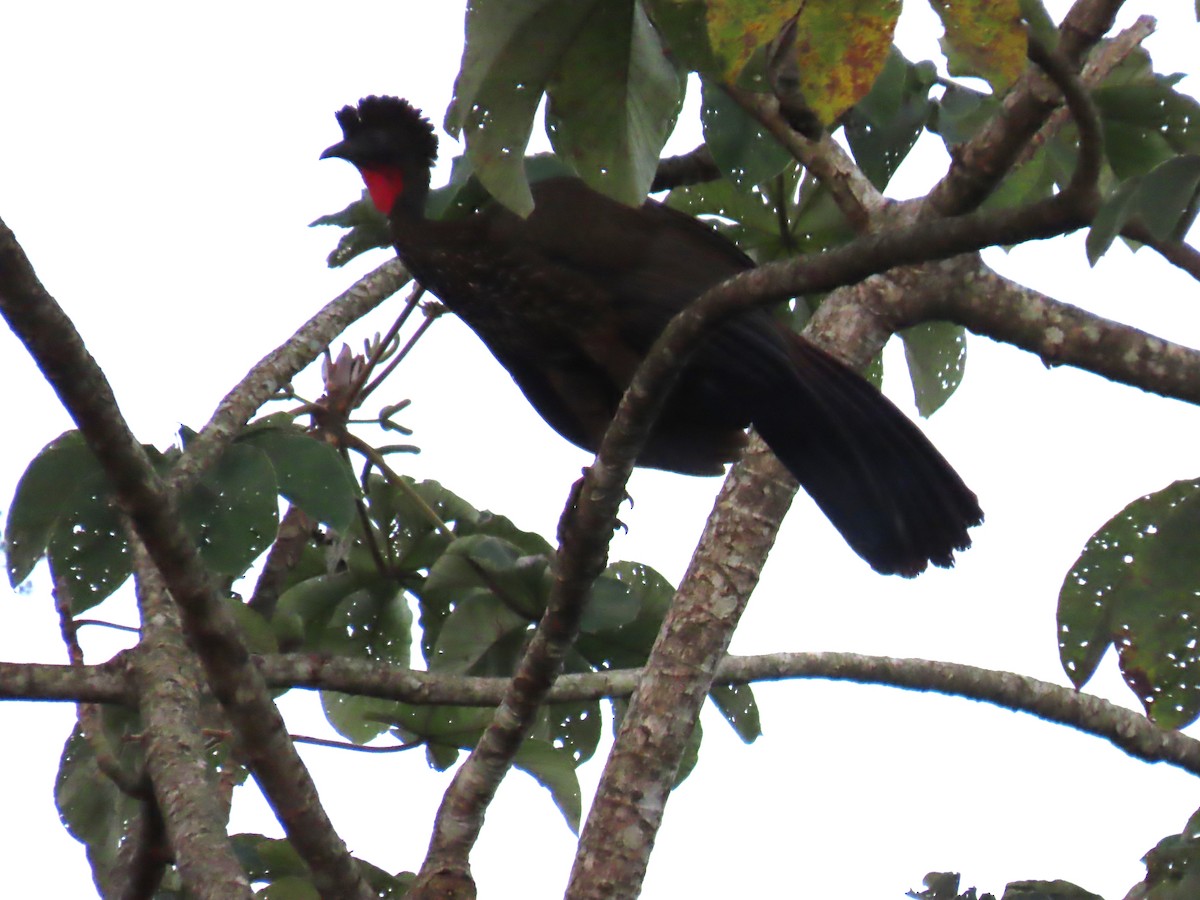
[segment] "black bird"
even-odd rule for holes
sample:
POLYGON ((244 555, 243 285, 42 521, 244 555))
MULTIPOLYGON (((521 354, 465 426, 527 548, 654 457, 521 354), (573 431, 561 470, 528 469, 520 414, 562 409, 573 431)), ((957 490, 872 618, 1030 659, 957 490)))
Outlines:
MULTIPOLYGON (((535 208, 524 220, 496 203, 455 221, 429 221, 423 215, 438 145, 432 124, 403 99, 371 96, 335 114, 345 137, 321 155, 346 159, 359 169, 375 205, 388 217, 398 255, 416 278, 474 330, 550 426, 570 442, 594 453, 639 362, 670 319, 704 291, 755 264, 741 250, 704 223, 649 199, 638 208, 624 206, 572 178, 551 178, 532 185, 535 208)), ((914 576, 932 564, 951 567, 954 552, 970 546, 967 528, 983 521, 976 497, 917 427, 860 375, 793 332, 766 311, 754 310, 729 319, 695 354, 681 376, 637 464, 692 475, 717 475, 740 454, 752 424, 859 555, 880 573, 914 576)))

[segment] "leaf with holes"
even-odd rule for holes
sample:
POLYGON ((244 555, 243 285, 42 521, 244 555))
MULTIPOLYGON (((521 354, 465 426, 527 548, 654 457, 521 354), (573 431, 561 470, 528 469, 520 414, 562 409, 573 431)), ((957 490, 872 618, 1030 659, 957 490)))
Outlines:
POLYGON ((639 205, 645 197, 656 172, 661 150, 672 129, 683 99, 684 81, 667 56, 641 5, 628 0, 611 0, 594 6, 586 23, 564 54, 558 71, 547 87, 546 129, 555 150, 590 187, 627 204, 639 205))
POLYGON ((964 327, 945 322, 929 322, 900 331, 913 388, 915 401, 921 416, 929 417, 945 403, 961 383, 966 363, 966 336, 964 327))
POLYGON ((714 684, 709 694, 711 700, 742 741, 748 744, 754 742, 762 733, 760 715, 751 685, 714 684))
POLYGON ((103 472, 96 472, 65 493, 69 498, 69 512, 57 521, 46 549, 55 579, 62 579, 67 591, 72 614, 78 614, 100 603, 124 583, 131 573, 131 561, 124 528, 119 514, 111 502, 108 478, 103 472))
POLYGON ((1078 689, 1090 679, 1109 645, 1116 647, 1123 676, 1151 716, 1160 726, 1181 728, 1200 715, 1200 660, 1200 558, 1196 541, 1200 531, 1200 480, 1179 482, 1132 502, 1093 536, 1066 577, 1059 598, 1058 615, 1061 665, 1078 689))
POLYGON ((870 92, 847 113, 845 119, 845 133, 856 161, 875 186, 882 190, 916 143, 933 110, 929 92, 937 77, 936 68, 929 62, 911 63, 893 47, 870 92))
POLYGON ((558 807, 572 832, 578 834, 581 815, 581 794, 573 760, 569 754, 544 741, 530 738, 522 743, 513 760, 515 767, 530 774, 537 782, 548 790, 554 803, 558 807))
POLYGON ((705 142, 720 170, 738 187, 747 190, 776 176, 793 163, 792 156, 754 119, 747 114, 726 92, 708 83, 703 83, 701 121, 705 142))
POLYGON ((269 425, 262 427, 251 427, 237 440, 237 444, 255 447, 265 453, 275 470, 279 494, 302 509, 315 520, 329 525, 339 532, 347 529, 354 518, 359 489, 347 462, 332 446, 296 426, 269 425))
POLYGON ((102 475, 102 469, 78 431, 69 431, 47 444, 30 463, 21 477, 10 507, 4 534, 8 573, 11 586, 15 587, 28 578, 35 565, 43 556, 60 519, 69 516, 74 507, 71 488, 94 476, 102 475))
POLYGON ((556 75, 564 57, 600 0, 477 0, 468 6, 464 54, 454 88, 454 99, 445 117, 445 128, 452 136, 463 134, 467 145, 467 155, 479 180, 494 198, 520 215, 528 215, 533 205, 523 166, 523 156, 532 128, 534 115, 549 81, 556 75))
POLYGON ((274 468, 265 453, 252 446, 233 444, 227 448, 217 463, 204 474, 199 484, 180 500, 180 511, 205 563, 216 572, 229 577, 240 577, 275 538, 278 522, 278 485, 274 468))

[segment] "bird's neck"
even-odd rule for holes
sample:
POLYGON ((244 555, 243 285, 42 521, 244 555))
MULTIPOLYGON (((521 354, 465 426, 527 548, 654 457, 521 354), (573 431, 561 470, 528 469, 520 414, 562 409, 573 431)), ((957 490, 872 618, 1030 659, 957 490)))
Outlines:
POLYGON ((359 169, 374 204, 384 215, 400 215, 410 218, 423 219, 425 206, 429 191, 429 172, 408 170, 398 166, 379 165, 359 169))

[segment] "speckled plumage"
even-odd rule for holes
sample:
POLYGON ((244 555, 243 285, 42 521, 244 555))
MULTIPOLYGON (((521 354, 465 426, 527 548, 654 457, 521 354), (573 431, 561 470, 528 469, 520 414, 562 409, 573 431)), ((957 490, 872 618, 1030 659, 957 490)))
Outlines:
MULTIPOLYGON (((572 178, 552 178, 533 185, 534 211, 524 220, 495 203, 456 221, 428 221, 423 214, 437 144, 431 124, 405 100, 370 96, 336 114, 345 138, 324 153, 354 162, 369 183, 388 185, 371 196, 392 198, 388 212, 397 252, 418 280, 470 326, 512 376, 530 403, 561 436, 594 452, 637 365, 672 316, 707 289, 754 265, 741 250, 703 223, 651 200, 636 209, 613 201, 572 178)), ((913 576, 929 564, 952 566, 954 552, 970 545, 967 529, 983 519, 974 495, 916 426, 859 375, 783 326, 769 312, 757 310, 730 319, 695 354, 670 397, 637 464, 697 475, 716 475, 742 452, 746 427, 753 425, 856 551, 878 571, 913 576)))

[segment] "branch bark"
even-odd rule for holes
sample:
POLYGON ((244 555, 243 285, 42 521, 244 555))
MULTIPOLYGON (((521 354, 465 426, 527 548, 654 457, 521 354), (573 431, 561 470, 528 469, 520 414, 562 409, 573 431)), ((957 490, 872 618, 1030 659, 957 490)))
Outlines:
POLYGON ((144 632, 136 654, 135 672, 144 737, 145 766, 156 797, 161 829, 165 832, 186 893, 198 900, 220 900, 253 897, 253 891, 225 833, 226 814, 218 800, 219 792, 208 769, 201 729, 201 673, 196 659, 184 642, 179 616, 143 546, 136 539, 132 542, 139 608, 144 632))
POLYGON ((301 857, 309 864, 319 890, 326 896, 366 898, 372 894, 319 802, 312 779, 288 737, 281 718, 249 656, 236 625, 199 558, 194 544, 183 528, 172 492, 164 485, 120 413, 110 386, 71 322, 40 282, 11 230, 0 221, 0 313, 30 353, 76 423, 109 478, 117 504, 128 517, 181 611, 185 626, 213 688, 245 746, 246 757, 259 784, 301 857))

